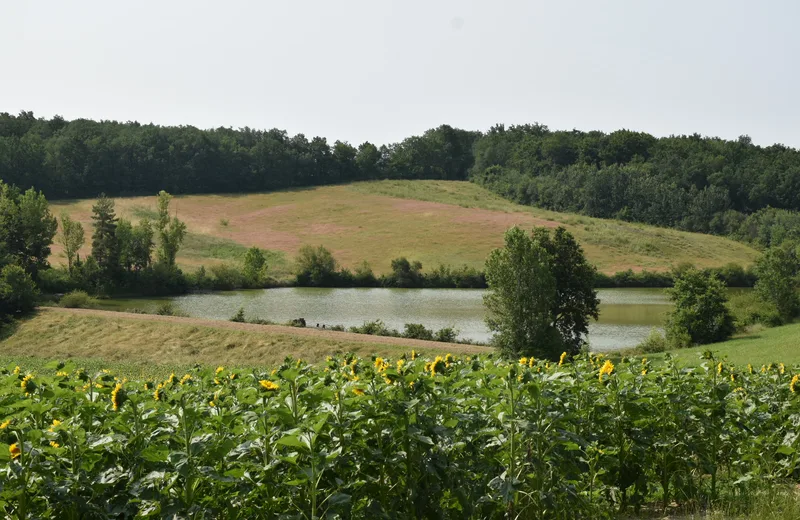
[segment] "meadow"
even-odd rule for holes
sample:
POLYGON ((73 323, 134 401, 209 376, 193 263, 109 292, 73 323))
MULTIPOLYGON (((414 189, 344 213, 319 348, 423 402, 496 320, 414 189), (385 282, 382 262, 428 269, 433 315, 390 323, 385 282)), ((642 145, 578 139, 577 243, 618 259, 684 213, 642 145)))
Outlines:
MULTIPOLYGON (((565 226, 581 243, 589 259, 602 272, 611 274, 629 269, 663 271, 687 261, 701 267, 717 267, 732 261, 746 267, 756 259, 757 252, 746 245, 720 237, 679 231, 638 224, 553 212, 514 204, 472 183, 455 181, 375 181, 259 194, 178 196, 172 203, 172 209, 188 226, 189 233, 178 255, 178 264, 187 269, 241 260, 247 248, 254 245, 267 250, 271 276, 286 280, 291 274, 293 257, 302 245, 322 245, 329 249, 343 266, 353 268, 366 259, 377 274, 389 272, 391 259, 402 256, 421 261, 427 271, 441 264, 482 268, 489 251, 502 245, 504 231, 515 224, 527 228, 565 226)), ((116 198, 118 216, 136 221, 144 217, 153 218, 155 197, 116 198)), ((57 215, 65 211, 90 230, 92 200, 51 202, 51 210, 57 215)), ((54 243, 51 263, 63 263, 60 246, 54 243)), ((80 254, 84 257, 90 253, 89 241, 80 254)))
POLYGON ((235 370, 226 365, 172 373, 162 378, 126 379, 108 370, 85 371, 73 363, 51 363, 34 373, 25 365, 0 369, 0 460, 6 473, 0 492, 0 510, 7 516, 47 518, 160 517, 182 514, 206 518, 460 518, 575 519, 698 513, 718 510, 734 517, 757 510, 760 518, 793 518, 799 503, 787 489, 797 477, 798 461, 795 419, 800 413, 800 377, 792 367, 776 365, 763 372, 707 358, 701 367, 686 370, 669 362, 655 366, 646 359, 630 358, 617 363, 590 355, 554 363, 531 359, 506 362, 487 356, 446 355, 426 359, 411 351, 393 358, 336 356, 314 366, 290 358, 270 368, 235 370))

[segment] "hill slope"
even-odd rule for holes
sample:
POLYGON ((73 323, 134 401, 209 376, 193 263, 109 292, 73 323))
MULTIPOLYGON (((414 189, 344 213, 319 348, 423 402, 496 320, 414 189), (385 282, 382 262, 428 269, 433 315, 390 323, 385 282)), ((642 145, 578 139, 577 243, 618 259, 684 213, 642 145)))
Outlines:
MULTIPOLYGON (((177 260, 186 268, 239 259, 248 246, 256 245, 271 251, 270 262, 275 276, 288 276, 291 259, 303 244, 323 245, 331 250, 342 265, 352 267, 366 259, 377 274, 388 271, 391 259, 402 256, 421 261, 426 271, 440 264, 465 265, 481 268, 489 251, 501 245, 504 231, 515 224, 523 227, 564 225, 582 244, 590 260, 603 272, 612 273, 626 269, 663 271, 682 262, 690 262, 702 267, 719 266, 731 261, 748 266, 758 254, 748 246, 720 237, 690 233, 638 224, 559 213, 514 204, 474 184, 458 181, 377 181, 249 195, 200 195, 176 197, 172 207, 188 225, 189 237, 177 260)), ((117 215, 134 220, 154 215, 155 197, 117 198, 117 215)), ((92 200, 53 202, 52 209, 56 215, 64 211, 84 223, 90 236, 92 200)), ((54 246, 54 262, 62 262, 59 246, 54 246)), ((89 254, 88 240, 82 255, 89 254)))
POLYGON ((435 342, 281 326, 268 326, 204 319, 148 315, 81 309, 42 308, 35 315, 23 321, 0 342, 0 367, 17 362, 29 367, 38 365, 37 360, 78 358, 125 369, 125 373, 135 376, 140 373, 159 372, 161 367, 191 366, 196 363, 212 366, 222 364, 238 367, 248 367, 280 364, 288 355, 311 362, 320 362, 330 355, 352 352, 365 357, 372 355, 397 357, 414 349, 426 356, 443 355, 448 352, 458 355, 482 353, 489 351, 486 347, 435 342))

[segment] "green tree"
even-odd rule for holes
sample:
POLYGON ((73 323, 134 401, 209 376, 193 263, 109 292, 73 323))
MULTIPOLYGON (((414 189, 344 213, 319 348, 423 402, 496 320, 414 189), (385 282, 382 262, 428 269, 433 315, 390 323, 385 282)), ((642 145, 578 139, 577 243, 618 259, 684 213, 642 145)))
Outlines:
POLYGON ((266 276, 267 263, 266 258, 263 252, 260 248, 254 246, 249 248, 245 254, 243 264, 243 274, 251 285, 257 285, 262 284, 266 276))
POLYGON ((64 252, 67 258, 69 272, 72 273, 74 263, 80 249, 85 244, 85 236, 84 229, 81 223, 72 219, 67 213, 61 215, 61 231, 60 241, 64 249, 64 252))
POLYGON ((325 286, 329 285, 335 281, 337 268, 337 263, 330 251, 322 246, 316 248, 306 245, 301 248, 296 259, 296 272, 297 284, 301 286, 325 286))
POLYGON ((21 266, 11 264, 5 266, 0 272, 0 317, 10 315, 24 314, 31 311, 35 308, 36 300, 38 296, 38 290, 34 282, 28 273, 21 266))
POLYGON ((758 277, 755 287, 758 296, 763 300, 774 305, 783 321, 788 323, 800 313, 800 298, 797 293, 800 286, 800 247, 787 243, 774 247, 765 251, 756 263, 756 273, 758 277))
POLYGON ((410 262, 406 257, 399 257, 391 261, 392 274, 391 277, 392 286, 404 288, 420 287, 423 285, 422 264, 418 261, 410 262))
POLYGON ((489 291, 483 298, 488 311, 487 325, 495 334, 493 341, 503 355, 507 357, 534 356, 542 358, 557 359, 561 351, 562 342, 556 328, 552 326, 552 312, 556 298, 557 285, 552 270, 550 256, 542 245, 519 228, 513 227, 505 233, 505 247, 491 251, 486 263, 486 278, 489 291))
POLYGON ((130 252, 133 270, 136 272, 143 270, 151 265, 152 252, 154 248, 154 231, 151 222, 147 219, 142 219, 132 230, 130 252))
POLYGON ((114 201, 102 194, 92 208, 92 215, 94 231, 92 238, 92 256, 99 269, 101 277, 105 283, 111 283, 116 276, 120 262, 118 242, 116 234, 117 220, 114 201))
POLYGON ((689 346, 689 344, 705 344, 727 340, 735 330, 734 319, 727 305, 726 289, 722 281, 712 274, 691 268, 675 276, 674 285, 667 292, 674 306, 667 319, 667 338, 674 346, 689 346))
POLYGON ((573 236, 564 227, 559 227, 552 233, 546 228, 535 228, 531 236, 549 254, 551 270, 556 282, 556 294, 551 311, 551 323, 557 330, 564 343, 564 349, 570 354, 577 354, 584 345, 590 319, 599 319, 599 300, 594 286, 597 270, 587 260, 582 249, 573 236))
POLYGON ((186 225, 176 217, 170 219, 169 214, 169 207, 172 196, 165 191, 161 190, 158 195, 158 219, 156 223, 156 228, 159 234, 159 244, 157 252, 158 262, 170 268, 175 267, 176 257, 187 231, 186 225))
POLYGON ((6 259, 0 258, 3 263, 13 262, 19 265, 35 279, 39 270, 49 267, 47 260, 51 251, 50 247, 57 230, 57 220, 51 213, 46 199, 42 193, 31 189, 21 193, 16 188, 0 182, 0 246, 0 251, 6 259))

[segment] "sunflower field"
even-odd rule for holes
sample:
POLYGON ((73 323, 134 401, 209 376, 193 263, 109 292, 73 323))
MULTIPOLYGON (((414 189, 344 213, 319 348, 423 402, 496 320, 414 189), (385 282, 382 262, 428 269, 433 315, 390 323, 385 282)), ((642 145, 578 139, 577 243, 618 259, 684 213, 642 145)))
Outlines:
POLYGON ((733 367, 707 353, 703 368, 682 368, 668 360, 656 366, 645 359, 610 360, 589 355, 554 363, 524 358, 511 363, 489 356, 425 360, 412 353, 397 360, 336 357, 316 366, 289 359, 276 369, 239 371, 203 367, 159 381, 122 380, 110 372, 88 373, 62 362, 34 375, 15 365, 0 372, 0 515, 17 518, 378 518, 600 518, 662 510, 700 510, 722 502, 745 505, 763 486, 797 481, 800 377, 783 365, 733 367))

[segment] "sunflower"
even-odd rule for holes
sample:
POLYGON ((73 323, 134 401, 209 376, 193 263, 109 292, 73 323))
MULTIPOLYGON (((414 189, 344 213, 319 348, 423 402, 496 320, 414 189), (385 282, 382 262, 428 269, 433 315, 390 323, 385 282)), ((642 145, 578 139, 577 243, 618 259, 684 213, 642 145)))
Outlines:
POLYGON ((34 389, 34 385, 30 382, 33 378, 33 374, 27 374, 23 379, 20 384, 22 391, 27 394, 34 389))
POLYGON ((5 421, 1 423, 0 424, 0 430, 5 429, 11 424, 11 419, 9 419, 5 421))
POLYGON ((164 391, 165 384, 163 383, 159 383, 157 387, 155 389, 153 394, 154 398, 154 400, 159 401, 163 401, 165 398, 165 389, 164 391))
POLYGON ((53 432, 55 428, 61 425, 62 423, 63 422, 57 419, 53 419, 52 424, 48 431, 53 432))
POLYGON ((445 360, 441 356, 437 356, 434 361, 430 363, 429 370, 431 373, 431 375, 435 375, 437 373, 443 373, 446 366, 445 360))
POLYGON ((603 375, 611 375, 615 368, 613 364, 610 360, 606 360, 602 367, 601 368, 599 374, 599 379, 602 383, 603 375))
POLYGON ((10 455, 12 460, 19 458, 21 454, 21 450, 18 444, 19 443, 14 443, 9 446, 9 453, 10 455))
POLYGON ((562 353, 559 360, 558 366, 562 366, 567 356, 567 354, 566 352, 562 352, 562 353))
POLYGON ((260 380, 259 383, 263 389, 267 390, 268 391, 275 391, 279 390, 280 386, 277 384, 271 381, 267 380, 260 380))
POLYGON ((54 441, 50 441, 50 446, 57 449, 58 448, 60 448, 60 444, 54 441))
POLYGON ((215 375, 217 375, 224 371, 224 367, 222 366, 218 366, 215 371, 215 375))
POLYGON ((411 354, 411 358, 412 362, 414 360, 418 357, 418 355, 415 350, 412 349, 411 354))
POLYGON ((353 393, 357 396, 361 396, 365 395, 365 393, 362 389, 358 388, 353 388, 353 393))
POLYGON ((521 357, 519 360, 519 365, 526 366, 528 362, 528 358, 526 357, 521 357))
POLYGON ((795 374, 792 379, 790 383, 790 390, 792 393, 796 393, 798 383, 800 383, 800 375, 796 374, 795 374))
POLYGON ((122 404, 125 398, 125 394, 122 390, 122 383, 117 383, 112 391, 111 398, 112 405, 114 412, 118 410, 122 404))

